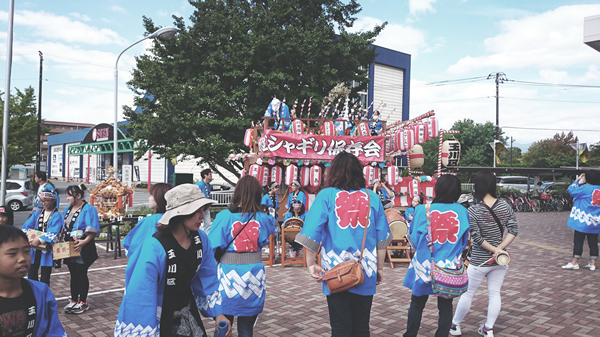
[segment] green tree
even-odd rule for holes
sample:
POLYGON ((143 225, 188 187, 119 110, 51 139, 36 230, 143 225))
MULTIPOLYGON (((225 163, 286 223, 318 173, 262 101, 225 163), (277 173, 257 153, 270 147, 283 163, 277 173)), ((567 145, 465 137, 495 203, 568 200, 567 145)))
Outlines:
MULTIPOLYGON (((8 143, 7 168, 17 164, 25 164, 33 162, 37 153, 37 113, 36 98, 34 93, 34 89, 30 86, 23 91, 15 88, 16 93, 11 94, 10 98, 8 143)), ((3 99, 4 93, 0 93, 0 137, 2 137, 2 129, 5 99, 3 99)), ((46 128, 44 132, 50 130, 46 128)))
MULTIPOLYGON (((139 57, 129 86, 139 97, 134 101, 142 110, 137 113, 130 107, 124 107, 124 113, 129 122, 127 129, 133 139, 146 141, 136 150, 138 156, 150 149, 166 159, 179 155, 198 159, 199 163, 206 163, 218 173, 217 164, 236 175, 241 167, 240 163, 226 163, 228 154, 248 151, 242 142, 245 129, 253 122, 259 122, 274 94, 280 99, 287 98, 288 104, 295 99, 313 97, 312 117, 319 112, 321 99, 338 83, 355 84, 351 92, 352 98, 367 87, 367 66, 374 61, 375 53, 371 44, 385 24, 370 31, 350 34, 346 29, 351 27, 361 9, 356 0, 351 0, 344 4, 338 0, 249 1, 245 0, 189 0, 195 11, 190 18, 191 26, 186 26, 183 18, 174 16, 175 24, 179 31, 173 40, 165 43, 155 42, 149 54, 139 57), (156 99, 152 100, 142 96, 149 91, 156 99)), ((144 17, 144 26, 149 34, 157 29, 151 19, 144 17)))
POLYGON ((556 134, 551 138, 541 140, 531 144, 527 152, 523 154, 522 159, 523 162, 532 167, 553 168, 557 168, 561 166, 575 166, 576 155, 575 150, 569 145, 576 142, 576 139, 572 132, 566 133, 562 132, 556 134))
MULTIPOLYGON (((511 149, 508 145, 506 148, 506 152, 502 152, 499 156, 502 166, 510 166, 511 162, 511 149)), ((512 161, 513 165, 515 164, 519 164, 521 163, 522 151, 521 149, 517 147, 513 147, 512 150, 512 161)))

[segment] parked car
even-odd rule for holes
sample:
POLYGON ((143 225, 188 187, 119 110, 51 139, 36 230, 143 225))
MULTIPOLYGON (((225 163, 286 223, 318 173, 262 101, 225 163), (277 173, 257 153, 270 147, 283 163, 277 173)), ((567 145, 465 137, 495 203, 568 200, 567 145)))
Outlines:
MULTIPOLYGON (((509 190, 511 189, 518 190, 522 192, 527 192, 528 186, 528 177, 520 176, 496 176, 497 183, 497 187, 500 188, 509 190)), ((529 189, 532 190, 534 185, 534 179, 529 177, 529 189)))
POLYGON ((569 185, 568 183, 564 182, 546 182, 541 185, 540 190, 541 192, 552 193, 562 192, 566 191, 569 185))
POLYGON ((26 179, 7 179, 6 184, 6 197, 5 199, 6 205, 14 211, 18 211, 26 209, 33 204, 33 200, 35 193, 32 188, 32 184, 30 180, 26 179))
POLYGON ((234 187, 230 185, 226 184, 211 184, 212 188, 211 189, 211 199, 217 201, 217 205, 229 205, 234 191, 234 187))

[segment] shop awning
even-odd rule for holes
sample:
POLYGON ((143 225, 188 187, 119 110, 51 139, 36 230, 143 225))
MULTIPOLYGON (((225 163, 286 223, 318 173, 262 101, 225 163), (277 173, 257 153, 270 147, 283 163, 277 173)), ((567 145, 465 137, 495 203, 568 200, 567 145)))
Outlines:
MULTIPOLYGON (((114 153, 113 140, 109 141, 99 142, 94 143, 86 144, 73 145, 69 146, 67 151, 69 156, 78 156, 88 154, 101 154, 114 153)), ((129 139, 118 139, 118 153, 128 153, 134 151, 134 142, 129 139)))

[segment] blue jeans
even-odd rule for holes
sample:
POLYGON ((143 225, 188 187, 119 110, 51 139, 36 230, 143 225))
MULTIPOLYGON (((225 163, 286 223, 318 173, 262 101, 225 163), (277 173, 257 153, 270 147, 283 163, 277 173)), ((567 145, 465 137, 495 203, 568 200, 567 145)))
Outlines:
POLYGON ((348 292, 341 292, 343 293, 331 294, 327 298, 330 319, 330 323, 332 330, 332 337, 348 337, 353 336, 362 337, 366 337, 370 336, 369 327, 371 309, 373 297, 372 295, 366 296, 356 294, 348 292))
MULTIPOLYGON (((411 295, 411 301, 408 313, 407 326, 407 330, 403 337, 413 337, 417 336, 420 326, 423 310, 429 297, 428 295, 420 296, 411 295)), ((452 321, 452 303, 453 299, 446 299, 441 297, 437 297, 438 301, 439 318, 438 319, 438 328, 435 334, 435 337, 448 337, 452 321)))
MULTIPOLYGON (((237 329, 238 337, 253 337, 253 328, 256 321, 258 314, 253 316, 238 316, 237 329)), ((229 320, 231 324, 233 330, 234 316, 228 315, 224 316, 229 320)), ((219 337, 215 329, 214 337, 219 337)))

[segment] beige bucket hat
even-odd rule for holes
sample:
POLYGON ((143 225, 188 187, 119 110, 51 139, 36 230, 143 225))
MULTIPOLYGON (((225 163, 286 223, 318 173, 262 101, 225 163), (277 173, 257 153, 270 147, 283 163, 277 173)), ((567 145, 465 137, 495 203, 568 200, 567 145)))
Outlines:
POLYGON ((197 185, 191 184, 182 184, 173 188, 165 193, 165 197, 167 204, 166 211, 160 220, 160 224, 167 225, 172 218, 178 216, 183 216, 192 214, 201 208, 207 205, 212 205, 216 203, 216 200, 209 199, 205 196, 197 185))

